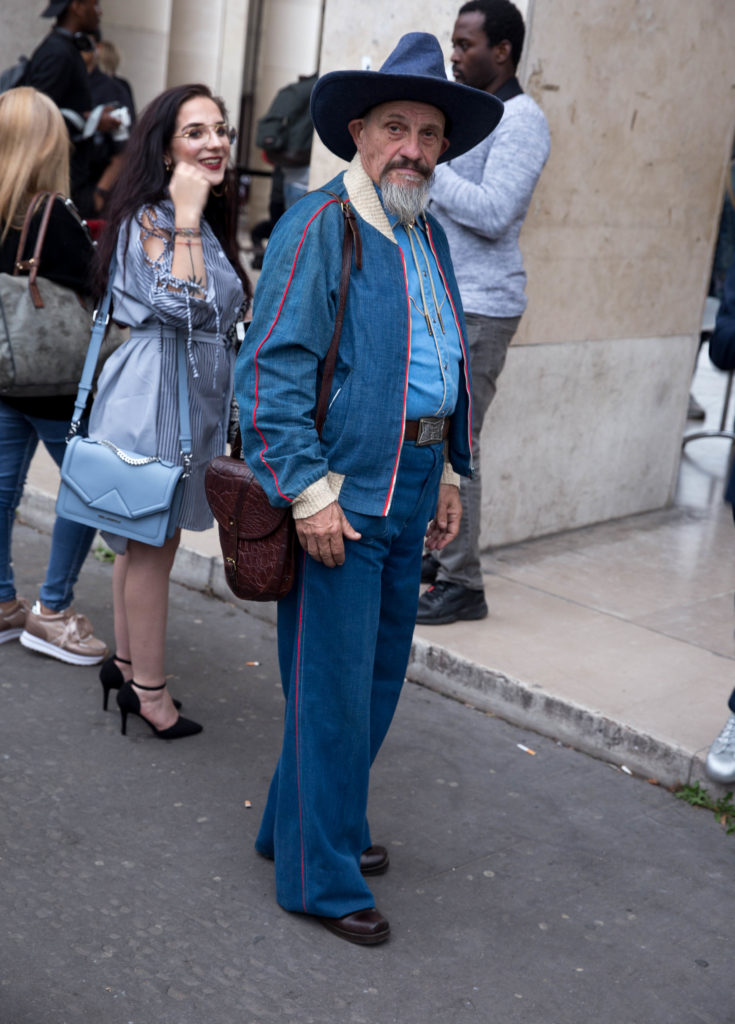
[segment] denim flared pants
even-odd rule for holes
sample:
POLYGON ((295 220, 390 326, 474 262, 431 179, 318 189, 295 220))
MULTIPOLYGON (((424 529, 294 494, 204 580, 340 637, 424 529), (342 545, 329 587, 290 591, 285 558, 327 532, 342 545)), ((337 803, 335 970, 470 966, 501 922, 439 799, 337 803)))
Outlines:
POLYGON ((278 606, 279 659, 286 704, 282 752, 271 786, 255 849, 275 861, 277 902, 288 910, 335 917, 373 906, 375 901, 359 870, 360 853, 372 844, 366 818, 370 767, 391 724, 408 663, 417 607, 423 541, 427 524, 434 514, 443 461, 443 444, 421 448, 408 442, 403 445, 391 510, 386 517, 371 517, 345 511, 349 521, 362 535, 361 541, 346 541, 345 564, 330 569, 301 552, 299 575, 292 591, 278 606))
MULTIPOLYGON (((0 601, 10 601, 16 597, 11 555, 12 530, 29 466, 39 441, 43 442, 54 461, 60 466, 63 459, 68 422, 29 416, 0 400, 0 601)), ((94 529, 57 516, 53 529, 49 562, 39 596, 44 605, 56 612, 63 611, 72 604, 73 589, 95 535, 94 529)))

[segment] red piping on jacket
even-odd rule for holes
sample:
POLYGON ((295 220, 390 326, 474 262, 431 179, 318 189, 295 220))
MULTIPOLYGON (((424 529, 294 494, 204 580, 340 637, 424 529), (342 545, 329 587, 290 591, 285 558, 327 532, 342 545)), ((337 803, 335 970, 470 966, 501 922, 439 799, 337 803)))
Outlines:
POLYGON ((308 230, 311 224, 321 213, 325 208, 338 200, 330 199, 323 204, 314 214, 306 224, 300 241, 295 254, 292 266, 280 304, 272 325, 257 348, 254 356, 255 372, 255 401, 252 416, 253 427, 263 442, 263 447, 259 456, 261 461, 269 470, 273 477, 277 492, 282 498, 290 503, 294 500, 283 494, 279 486, 277 477, 273 469, 267 462, 265 458, 268 447, 265 437, 256 424, 256 415, 259 402, 259 396, 258 389, 259 381, 258 356, 261 349, 270 336, 278 320, 287 296, 294 275, 299 254, 308 230))
POLYGON ((470 466, 473 467, 472 434, 472 396, 469 377, 469 360, 456 309, 442 267, 435 249, 429 223, 427 218, 426 225, 429 243, 442 279, 446 293, 452 309, 464 358, 464 370, 465 384, 468 396, 468 433, 470 452, 470 466))

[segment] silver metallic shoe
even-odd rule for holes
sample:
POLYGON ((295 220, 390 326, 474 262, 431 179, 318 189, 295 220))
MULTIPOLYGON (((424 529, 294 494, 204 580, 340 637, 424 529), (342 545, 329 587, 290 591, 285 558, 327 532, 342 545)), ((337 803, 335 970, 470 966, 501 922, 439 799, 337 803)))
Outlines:
POLYGON ((722 731, 714 741, 711 747, 706 760, 705 769, 708 776, 715 781, 722 783, 728 783, 735 782, 735 714, 730 716, 722 731))

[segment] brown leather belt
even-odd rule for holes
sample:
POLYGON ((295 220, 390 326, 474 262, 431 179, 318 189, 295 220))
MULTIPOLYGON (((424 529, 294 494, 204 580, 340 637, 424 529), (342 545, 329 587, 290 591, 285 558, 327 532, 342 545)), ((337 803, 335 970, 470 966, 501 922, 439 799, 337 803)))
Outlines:
POLYGON ((415 441, 417 446, 424 446, 439 443, 448 437, 450 418, 432 417, 424 417, 418 420, 407 420, 405 424, 404 441, 415 441))

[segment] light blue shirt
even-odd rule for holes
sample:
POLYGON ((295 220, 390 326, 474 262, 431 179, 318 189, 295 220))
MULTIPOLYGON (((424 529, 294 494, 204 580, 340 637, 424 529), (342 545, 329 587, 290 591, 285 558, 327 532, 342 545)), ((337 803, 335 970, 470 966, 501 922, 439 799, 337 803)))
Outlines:
POLYGON ((421 219, 410 229, 398 223, 397 218, 386 211, 396 239, 403 253, 406 267, 411 315, 411 355, 409 369, 406 418, 413 421, 426 416, 450 416, 454 410, 457 398, 462 353, 459 335, 449 298, 428 240, 425 222, 421 219))

